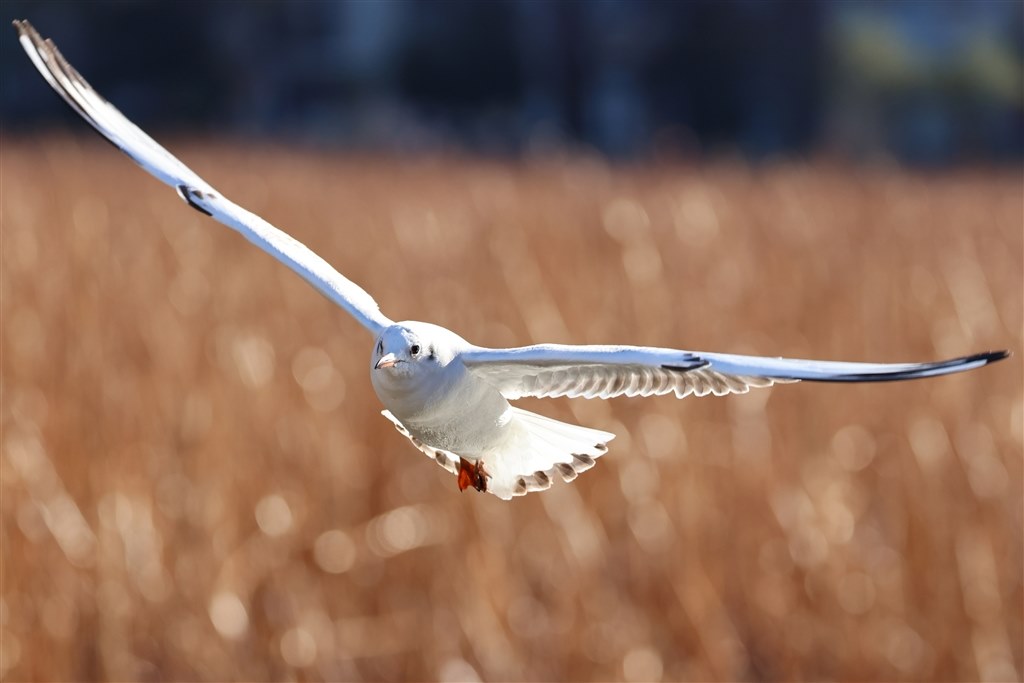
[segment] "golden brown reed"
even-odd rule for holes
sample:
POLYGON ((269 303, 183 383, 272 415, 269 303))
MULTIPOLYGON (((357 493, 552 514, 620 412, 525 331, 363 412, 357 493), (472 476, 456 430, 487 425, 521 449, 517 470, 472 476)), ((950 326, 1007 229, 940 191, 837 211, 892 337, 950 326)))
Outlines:
POLYGON ((388 159, 192 143, 171 146, 229 196, 289 231, 373 294, 393 319, 418 318, 448 326, 477 344, 619 342, 762 354, 878 361, 924 360, 995 348, 1017 351, 1008 362, 963 375, 901 384, 843 386, 805 383, 726 398, 522 402, 532 410, 618 433, 608 456, 575 483, 508 503, 456 489, 454 479, 422 456, 382 418, 368 380, 371 340, 361 328, 281 265, 198 213, 99 141, 60 138, 2 141, 2 230, 2 674, 7 680, 424 679, 463 680, 1018 679, 1022 673, 1022 189, 1017 172, 970 171, 921 176, 892 169, 851 170, 826 164, 751 167, 735 163, 616 169, 594 159, 549 159, 512 164, 460 159, 388 159))

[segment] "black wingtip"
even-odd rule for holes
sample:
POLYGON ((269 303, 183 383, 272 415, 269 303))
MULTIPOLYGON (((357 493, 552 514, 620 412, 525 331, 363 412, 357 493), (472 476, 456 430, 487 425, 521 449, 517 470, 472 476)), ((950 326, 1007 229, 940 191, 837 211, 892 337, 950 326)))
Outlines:
POLYGON ((920 364, 905 371, 869 373, 856 373, 837 375, 833 377, 810 378, 790 377, 777 377, 774 379, 802 379, 808 381, 833 382, 879 382, 898 381, 945 375, 985 366, 985 365, 1005 359, 1012 354, 1007 350, 998 350, 979 353, 947 360, 920 364))
POLYGON ((968 362, 979 360, 983 360, 986 364, 999 361, 1009 357, 1013 354, 1008 350, 998 350, 979 353, 964 359, 968 362))

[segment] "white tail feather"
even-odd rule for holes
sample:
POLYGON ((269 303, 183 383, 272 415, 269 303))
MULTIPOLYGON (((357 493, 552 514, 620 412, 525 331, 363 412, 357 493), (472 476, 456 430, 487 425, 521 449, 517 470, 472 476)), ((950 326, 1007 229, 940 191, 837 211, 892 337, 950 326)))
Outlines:
POLYGON ((504 499, 550 488, 553 476, 559 475, 567 482, 594 466, 594 460, 608 451, 607 443, 616 437, 611 433, 562 422, 512 407, 512 436, 497 450, 482 457, 483 464, 488 476, 488 491, 504 499))
MULTIPOLYGON (((541 491, 550 487, 554 476, 560 476, 567 482, 573 481, 578 475, 594 466, 596 459, 608 451, 607 443, 615 438, 614 434, 558 421, 511 406, 512 418, 508 426, 509 436, 501 445, 481 458, 487 477, 487 491, 505 500, 534 491, 541 491)), ((415 437, 386 409, 382 414, 394 424, 399 432, 411 440, 415 446, 451 473, 459 474, 459 454, 435 448, 415 437)))

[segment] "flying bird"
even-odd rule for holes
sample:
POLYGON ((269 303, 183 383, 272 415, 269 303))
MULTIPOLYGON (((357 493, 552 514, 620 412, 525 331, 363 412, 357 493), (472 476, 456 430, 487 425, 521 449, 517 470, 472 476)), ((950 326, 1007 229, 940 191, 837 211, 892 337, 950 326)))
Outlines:
POLYGON ((383 314, 372 297, 304 245, 251 212, 231 202, 131 122, 101 96, 69 64, 50 40, 44 40, 27 21, 15 21, 20 43, 44 78, 72 109, 145 170, 174 189, 188 205, 226 225, 292 269, 366 328, 374 337, 369 366, 372 386, 385 409, 382 414, 421 451, 457 477, 460 491, 471 487, 506 499, 549 488, 555 476, 570 482, 607 452, 612 433, 557 421, 510 405, 521 397, 559 397, 610 398, 618 396, 694 395, 746 393, 749 389, 799 381, 864 382, 916 379, 970 370, 1007 357, 1008 351, 987 352, 938 362, 886 364, 799 360, 633 346, 580 346, 548 344, 502 349, 479 347, 441 326, 415 321, 394 322, 383 314))

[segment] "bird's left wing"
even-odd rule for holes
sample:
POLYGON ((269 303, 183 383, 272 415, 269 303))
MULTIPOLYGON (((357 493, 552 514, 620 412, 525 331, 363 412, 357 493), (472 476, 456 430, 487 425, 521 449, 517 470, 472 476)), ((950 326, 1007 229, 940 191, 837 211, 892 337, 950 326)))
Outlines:
POLYGON ((673 394, 680 398, 690 395, 745 393, 751 388, 767 387, 775 383, 800 381, 861 382, 904 380, 941 375, 973 369, 1007 357, 1007 351, 988 352, 939 362, 887 364, 859 363, 773 358, 631 346, 573 346, 545 344, 518 348, 500 349, 472 348, 461 353, 461 360, 469 370, 492 384, 509 400, 526 396, 603 398, 673 394))
POLYGON ((189 205, 239 232, 250 241, 293 270, 351 315, 375 336, 393 322, 380 312, 378 305, 366 291, 346 278, 304 245, 261 218, 228 200, 134 124, 95 91, 65 59, 50 39, 44 41, 28 21, 15 21, 20 43, 42 76, 67 103, 102 135, 153 176, 173 187, 189 205))

